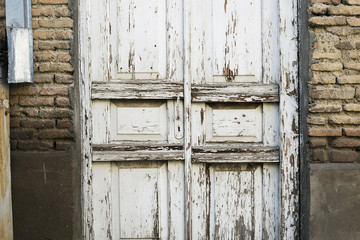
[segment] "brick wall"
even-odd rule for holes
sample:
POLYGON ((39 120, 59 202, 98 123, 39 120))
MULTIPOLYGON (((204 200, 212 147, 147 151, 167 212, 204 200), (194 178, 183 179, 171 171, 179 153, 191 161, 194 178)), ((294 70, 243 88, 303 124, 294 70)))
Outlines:
POLYGON ((73 110, 71 106, 70 97, 71 89, 73 81, 73 73, 74 69, 72 64, 73 26, 72 12, 69 6, 69 0, 32 0, 32 6, 34 49, 34 78, 35 84, 25 84, 11 85, 10 89, 11 121, 11 144, 12 150, 38 150, 42 151, 57 150, 67 150, 71 145, 74 139, 72 123, 73 110))
POLYGON ((309 83, 310 95, 310 101, 308 121, 311 152, 311 157, 310 162, 323 162, 336 163, 359 162, 359 156, 358 152, 360 145, 360 73, 360 0, 312 0, 309 10, 310 16, 309 22, 311 35, 313 43, 312 48, 311 69, 312 77, 309 83))

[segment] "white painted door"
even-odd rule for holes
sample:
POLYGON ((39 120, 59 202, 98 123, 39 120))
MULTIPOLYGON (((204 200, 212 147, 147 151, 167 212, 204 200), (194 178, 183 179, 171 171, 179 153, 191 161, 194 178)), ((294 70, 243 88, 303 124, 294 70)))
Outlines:
MULTIPOLYGON (((297 137, 296 104, 285 110, 283 100, 288 96, 289 105, 296 103, 296 81, 288 78, 296 75, 296 63, 288 64, 287 54, 280 55, 279 39, 294 41, 293 36, 281 24, 279 17, 284 9, 293 9, 294 5, 286 5, 280 0, 251 0, 244 2, 233 0, 152 0, 148 1, 132 0, 92 0, 84 3, 87 14, 83 37, 86 42, 83 79, 90 82, 91 100, 88 111, 83 113, 83 120, 91 126, 83 131, 89 144, 90 161, 86 165, 84 196, 90 198, 86 211, 87 234, 94 239, 280 239, 296 239, 296 190, 296 164, 294 160, 297 137), (282 121, 292 119, 292 130, 288 130, 282 121), (286 84, 279 80, 286 75, 286 84), (294 155, 290 164, 289 153, 294 155), (286 153, 281 152, 286 143, 286 153)), ((294 19, 296 15, 293 11, 286 20, 294 19)))

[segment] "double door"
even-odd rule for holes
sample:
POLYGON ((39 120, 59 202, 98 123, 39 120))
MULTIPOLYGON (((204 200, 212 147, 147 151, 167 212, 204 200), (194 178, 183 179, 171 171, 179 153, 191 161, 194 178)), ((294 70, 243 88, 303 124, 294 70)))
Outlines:
POLYGON ((179 1, 175 0, 90 0, 87 6, 88 56, 88 79, 91 83, 91 117, 89 177, 90 193, 91 236, 95 239, 280 239, 281 222, 288 218, 282 214, 280 165, 282 143, 279 104, 280 100, 281 76, 279 4, 277 0, 262 1, 212 0, 179 1))

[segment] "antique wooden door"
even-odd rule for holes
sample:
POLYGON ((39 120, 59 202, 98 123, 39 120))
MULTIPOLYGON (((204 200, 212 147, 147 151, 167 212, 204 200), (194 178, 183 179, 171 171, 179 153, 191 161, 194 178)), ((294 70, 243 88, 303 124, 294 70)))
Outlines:
POLYGON ((82 82, 84 165, 83 169, 84 193, 84 237, 96 239, 295 239, 297 235, 297 146, 296 2, 279 0, 250 0, 246 1, 228 0, 148 0, 92 0, 80 2, 80 39, 83 43, 80 54, 80 76, 82 82))

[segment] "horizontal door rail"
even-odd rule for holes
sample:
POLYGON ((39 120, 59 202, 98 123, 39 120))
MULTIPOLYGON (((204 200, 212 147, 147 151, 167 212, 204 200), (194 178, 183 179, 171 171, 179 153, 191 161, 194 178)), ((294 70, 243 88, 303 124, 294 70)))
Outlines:
POLYGON ((251 162, 258 163, 279 162, 279 151, 278 147, 256 146, 231 146, 227 147, 221 146, 208 146, 204 147, 192 147, 192 162, 195 163, 249 163, 251 162))
POLYGON ((182 145, 174 144, 136 144, 130 143, 132 144, 108 144, 94 145, 92 146, 93 152, 93 161, 180 161, 184 160, 184 153, 182 145))
POLYGON ((150 82, 141 82, 137 83, 131 82, 113 81, 111 82, 93 82, 91 87, 92 91, 91 95, 92 99, 172 99, 183 98, 183 83, 171 83, 148 81, 150 82))
POLYGON ((192 101, 195 102, 279 102, 279 89, 277 84, 239 84, 225 83, 223 84, 212 84, 192 85, 191 91, 192 93, 192 101))

